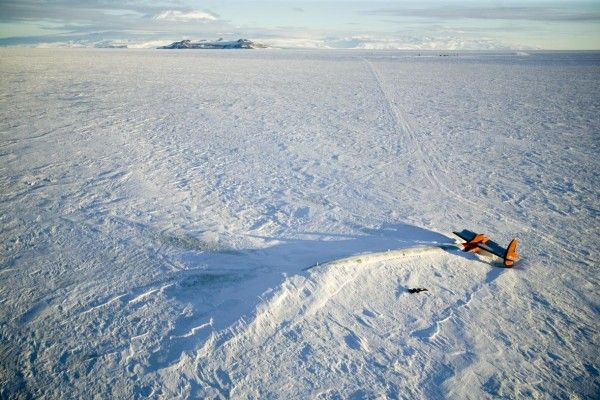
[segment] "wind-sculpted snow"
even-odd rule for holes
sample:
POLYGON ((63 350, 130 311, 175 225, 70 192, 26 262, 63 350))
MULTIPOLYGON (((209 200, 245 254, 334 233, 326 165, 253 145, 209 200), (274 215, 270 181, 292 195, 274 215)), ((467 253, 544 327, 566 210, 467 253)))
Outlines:
MULTIPOLYGON (((379 397, 434 398, 444 395, 443 382, 458 370, 470 368, 479 356, 470 348, 472 341, 485 341, 477 330, 467 330, 461 320, 470 314, 466 309, 472 307, 480 309, 493 296, 490 287, 501 275, 502 269, 491 270, 484 264, 469 265, 460 256, 445 254, 437 247, 413 252, 409 249, 386 260, 384 252, 373 258, 363 256, 351 262, 326 264, 306 275, 289 278, 272 297, 259 307, 253 321, 236 327, 234 335, 222 343, 218 341, 205 347, 206 352, 195 366, 207 389, 202 395, 224 394, 233 397, 249 395, 264 398, 286 393, 293 398, 379 397), (218 366, 228 374, 224 383, 210 375, 218 366), (417 295, 409 294, 410 285, 422 285, 428 288, 427 292, 417 295), (272 361, 265 363, 265 355, 272 361)), ((499 365, 495 371, 486 371, 497 379, 503 378, 505 389, 513 390, 517 381, 505 365, 499 365)), ((476 382, 462 382, 472 388, 481 386, 476 382)), ((504 281, 516 278, 503 274, 504 281)))
POLYGON ((0 397, 5 398, 374 398, 596 398, 600 391, 598 265, 599 207, 600 58, 597 53, 463 53, 441 58, 438 53, 281 51, 257 52, 175 52, 97 49, 63 50, 0 49, 0 397), (501 269, 497 260, 452 251, 450 231, 465 228, 485 233, 501 244, 519 236, 522 259, 513 269, 501 269), (411 295, 409 288, 427 288, 411 295))

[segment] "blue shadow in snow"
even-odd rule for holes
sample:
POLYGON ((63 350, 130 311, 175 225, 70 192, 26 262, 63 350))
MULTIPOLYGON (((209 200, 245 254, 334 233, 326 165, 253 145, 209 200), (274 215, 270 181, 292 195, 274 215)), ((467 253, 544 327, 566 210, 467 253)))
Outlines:
MULTIPOLYGON (((362 229, 362 234, 346 235, 318 232, 305 232, 300 234, 301 239, 287 239, 262 237, 277 244, 267 248, 236 251, 196 251, 184 248, 179 261, 189 268, 174 273, 170 280, 172 285, 165 290, 165 294, 191 307, 192 312, 188 312, 177 319, 169 337, 152 356, 149 362, 150 369, 159 369, 177 362, 183 352, 192 350, 203 344, 210 335, 233 325, 252 313, 264 294, 279 286, 288 275, 309 274, 303 270, 310 266, 355 255, 429 245, 448 246, 455 243, 453 239, 436 232, 405 224, 385 225, 379 229, 362 229)), ((452 252, 459 256, 474 257, 460 252, 452 252)))

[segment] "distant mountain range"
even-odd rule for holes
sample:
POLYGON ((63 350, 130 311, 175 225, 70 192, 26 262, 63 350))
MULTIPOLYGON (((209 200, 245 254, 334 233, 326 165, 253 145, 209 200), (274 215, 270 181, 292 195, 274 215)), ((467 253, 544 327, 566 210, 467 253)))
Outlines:
POLYGON ((224 41, 222 38, 214 42, 205 41, 193 42, 189 40, 184 40, 171 43, 173 44, 158 47, 158 49, 246 49, 265 48, 268 46, 245 39, 240 39, 236 41, 224 41))

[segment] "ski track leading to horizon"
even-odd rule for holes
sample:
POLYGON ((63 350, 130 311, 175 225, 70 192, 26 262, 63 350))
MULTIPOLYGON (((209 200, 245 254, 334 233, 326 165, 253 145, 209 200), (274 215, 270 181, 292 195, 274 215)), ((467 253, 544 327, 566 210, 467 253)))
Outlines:
MULTIPOLYGON (((428 177, 431 183, 461 203, 466 203, 472 208, 484 214, 492 219, 496 218, 497 214, 489 211, 485 208, 446 186, 436 177, 436 171, 440 169, 441 164, 436 158, 436 152, 424 150, 423 141, 416 140, 414 132, 400 108, 400 106, 394 103, 387 92, 383 83, 377 71, 371 62, 365 58, 362 58, 368 66, 380 89, 382 94, 386 100, 389 112, 393 115, 395 123, 400 129, 404 133, 409 137, 411 143, 418 151, 419 156, 418 159, 422 164, 422 170, 428 177)), ((579 257, 575 252, 571 251, 567 246, 546 234, 541 233, 537 228, 526 228, 527 235, 535 234, 538 238, 548 242, 554 246, 560 248, 571 256, 575 260, 579 257)), ((523 223, 518 221, 506 214, 501 217, 515 226, 523 227, 523 223)))
POLYGON ((394 398, 593 397, 599 392, 597 262, 598 198, 599 64, 595 54, 462 54, 455 57, 423 57, 415 53, 310 51, 186 52, 0 49, 0 315, 1 397, 229 398, 305 398, 394 398), (511 270, 497 268, 497 260, 438 248, 453 244, 450 231, 462 228, 483 231, 502 244, 516 233, 522 241, 522 260, 511 270), (428 292, 408 294, 409 287, 427 287, 428 292))

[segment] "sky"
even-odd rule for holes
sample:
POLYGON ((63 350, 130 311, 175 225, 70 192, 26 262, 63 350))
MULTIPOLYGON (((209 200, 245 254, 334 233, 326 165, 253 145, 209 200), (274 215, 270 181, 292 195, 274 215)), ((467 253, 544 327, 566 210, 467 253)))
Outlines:
POLYGON ((429 0, 363 1, 312 1, 166 0, 0 0, 0 45, 51 46, 81 46, 98 47, 120 45, 131 47, 154 47, 181 39, 201 40, 249 38, 275 47, 401 49, 523 49, 600 50, 600 0, 526 0, 518 1, 464 0, 442 1, 429 0))

